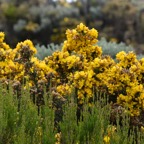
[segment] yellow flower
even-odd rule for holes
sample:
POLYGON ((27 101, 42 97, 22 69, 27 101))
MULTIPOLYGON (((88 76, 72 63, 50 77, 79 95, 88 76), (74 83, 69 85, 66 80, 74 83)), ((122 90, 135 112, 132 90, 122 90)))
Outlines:
POLYGON ((96 39, 98 36, 98 31, 96 29, 92 28, 90 31, 91 35, 95 37, 96 39))
POLYGON ((83 100, 84 100, 84 95, 82 90, 78 90, 78 99, 83 100))
POLYGON ((141 128, 141 130, 144 134, 144 127, 142 125, 141 128))
POLYGON ((57 86, 57 88, 56 88, 58 93, 63 96, 64 96, 71 93, 71 88, 68 84, 65 84, 57 86))
POLYGON ((81 24, 77 27, 81 30, 83 30, 84 26, 84 24, 83 23, 79 23, 81 24))
POLYGON ((125 56, 126 56, 126 52, 122 51, 120 52, 116 55, 117 60, 124 60, 125 56))
POLYGON ((79 72, 80 77, 85 77, 86 75, 84 71, 80 71, 82 72, 79 72))
POLYGON ((4 39, 5 35, 4 32, 0 32, 0 43, 2 43, 4 39))
POLYGON ((78 83, 78 88, 81 89, 84 85, 85 80, 83 79, 81 80, 79 80, 78 83))
POLYGON ((91 97, 92 93, 92 89, 88 88, 84 88, 84 90, 88 96, 89 97, 91 97))
POLYGON ((4 42, 2 44, 2 48, 5 50, 9 50, 10 48, 10 46, 4 42))
POLYGON ((67 51, 71 52, 75 52, 79 54, 81 54, 85 56, 90 59, 91 59, 92 55, 91 57, 91 52, 92 52, 98 55, 99 54, 101 53, 101 50, 97 48, 98 50, 99 51, 94 51, 94 47, 93 44, 94 44, 98 41, 97 38, 98 34, 97 30, 93 29, 91 29, 91 30, 82 23, 80 23, 76 28, 76 29, 71 30, 69 28, 66 32, 67 41, 65 41, 62 49, 63 52, 67 51))
POLYGON ((56 133, 55 136, 56 139, 60 139, 61 137, 61 131, 60 133, 56 133))
POLYGON ((3 75, 5 73, 3 69, 2 69, 0 73, 1 74, 3 75))
POLYGON ((24 46, 28 46, 29 50, 31 50, 33 52, 32 55, 37 53, 37 51, 32 42, 33 41, 27 40, 23 41, 25 42, 21 42, 17 44, 16 49, 18 51, 24 46))
POLYGON ((93 70, 89 70, 87 73, 87 79, 89 80, 93 77, 94 73, 93 70))
POLYGON ((75 64, 79 62, 80 60, 80 58, 75 56, 76 55, 71 55, 73 56, 68 56, 65 60, 66 64, 67 62, 68 68, 69 69, 74 68, 75 64))
POLYGON ((22 72, 17 74, 16 76, 15 74, 14 80, 18 80, 21 81, 23 79, 24 75, 24 71, 22 71, 22 72))
POLYGON ((103 139, 105 143, 106 144, 110 144, 110 137, 108 136, 104 136, 104 139, 103 139))

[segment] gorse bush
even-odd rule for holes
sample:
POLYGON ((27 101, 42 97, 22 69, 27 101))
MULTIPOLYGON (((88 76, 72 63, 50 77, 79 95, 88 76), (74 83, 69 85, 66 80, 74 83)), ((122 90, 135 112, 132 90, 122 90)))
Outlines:
POLYGON ((94 29, 90 29, 81 23, 76 29, 71 30, 67 30, 66 34, 67 38, 62 47, 62 50, 54 52, 51 56, 46 57, 43 61, 39 60, 33 56, 37 53, 36 49, 30 40, 25 40, 24 42, 18 43, 15 49, 11 49, 7 44, 3 42, 4 38, 4 33, 1 33, 1 67, 1 80, 11 80, 17 83, 16 87, 18 90, 18 85, 24 81, 26 86, 30 86, 32 90, 32 95, 37 98, 37 105, 41 105, 44 103, 43 98, 43 90, 40 88, 44 85, 46 85, 48 91, 49 84, 52 80, 52 85, 59 94, 64 97, 68 93, 70 93, 72 88, 76 88, 77 98, 79 104, 81 104, 86 100, 89 102, 92 97, 93 90, 97 91, 97 90, 105 92, 109 95, 109 100, 115 103, 116 102, 123 106, 128 106, 130 111, 132 115, 139 115, 144 106, 143 103, 143 59, 137 60, 136 55, 132 52, 127 53, 123 51, 120 52, 116 55, 117 63, 109 56, 102 55, 102 48, 95 44, 98 40, 97 41, 98 32, 94 29), (35 91, 39 93, 37 97, 35 91))
MULTIPOLYGON (((38 106, 38 112, 40 112, 40 107, 45 104, 43 87, 46 86, 46 93, 52 93, 54 99, 58 98, 58 101, 62 102, 67 101, 69 95, 72 91, 72 89, 75 89, 76 100, 78 105, 79 109, 82 109, 84 103, 86 102, 90 104, 94 101, 92 95, 99 91, 108 95, 108 101, 118 105, 123 108, 127 107, 127 111, 132 117, 136 117, 140 120, 134 125, 142 126, 140 117, 143 113, 144 103, 143 73, 144 58, 138 60, 134 52, 129 52, 127 53, 123 51, 120 52, 116 55, 117 63, 108 55, 102 55, 102 48, 96 44, 97 42, 98 32, 94 28, 90 29, 81 23, 76 28, 72 30, 68 29, 66 33, 67 40, 64 41, 61 51, 57 51, 51 54, 53 55, 47 57, 43 60, 40 60, 35 57, 37 51, 33 44, 30 40, 26 40, 17 44, 16 48, 12 49, 4 41, 4 33, 0 33, 0 54, 0 79, 2 83, 9 84, 10 81, 14 86, 14 90, 17 95, 17 97, 21 97, 21 85, 23 84, 25 89, 30 88, 30 91, 33 102, 38 106)), ((60 104, 55 102, 57 108, 59 110, 60 104)))

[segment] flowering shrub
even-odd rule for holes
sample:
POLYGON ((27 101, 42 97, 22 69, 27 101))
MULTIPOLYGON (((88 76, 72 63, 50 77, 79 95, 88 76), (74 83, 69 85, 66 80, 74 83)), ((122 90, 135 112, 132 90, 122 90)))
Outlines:
POLYGON ((33 44, 30 40, 25 40, 24 42, 18 43, 15 49, 11 49, 4 41, 4 33, 0 32, 0 80, 5 81, 11 81, 14 83, 17 81, 24 84, 26 88, 30 87, 33 95, 37 96, 37 105, 41 100, 44 104, 43 95, 43 86, 47 86, 47 90, 51 90, 48 88, 51 81, 53 89, 50 91, 54 91, 62 97, 66 97, 67 94, 72 92, 73 87, 74 88, 77 96, 78 104, 82 104, 86 101, 91 103, 91 99, 96 91, 104 92, 109 96, 109 100, 122 106, 127 107, 132 116, 138 116, 144 107, 144 90, 143 85, 144 77, 143 79, 144 69, 143 67, 144 63, 144 59, 138 60, 133 52, 126 53, 123 51, 119 52, 116 56, 118 62, 116 63, 110 56, 106 55, 102 55, 102 48, 95 44, 97 43, 98 32, 94 29, 90 29, 81 23, 75 29, 66 31, 66 35, 67 39, 64 43, 61 51, 56 51, 50 56, 46 57, 43 61, 39 60, 35 57, 36 49, 33 44))

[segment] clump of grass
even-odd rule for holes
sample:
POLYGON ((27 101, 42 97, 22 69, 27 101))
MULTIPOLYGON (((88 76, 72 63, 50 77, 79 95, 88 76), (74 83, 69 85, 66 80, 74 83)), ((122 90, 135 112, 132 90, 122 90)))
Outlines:
POLYGON ((23 144, 32 143, 38 144, 39 143, 46 143, 44 144, 51 143, 55 143, 54 120, 54 110, 50 108, 47 106, 42 107, 41 110, 40 115, 38 115, 38 111, 37 107, 32 101, 30 98, 30 93, 27 91, 23 90, 22 93, 20 101, 20 110, 18 111, 18 102, 17 96, 13 94, 12 88, 10 85, 10 89, 9 91, 4 88, 0 86, 0 114, 0 124, 1 122, 0 129, 0 140, 1 142, 6 144, 11 143, 23 144))
POLYGON ((130 117, 127 113, 123 113, 120 115, 116 114, 116 123, 111 123, 110 119, 112 110, 111 104, 108 101, 106 96, 98 94, 96 100, 89 105, 86 101, 81 108, 80 119, 78 119, 77 114, 78 108, 79 108, 75 99, 75 94, 73 93, 69 95, 62 108, 62 113, 63 113, 61 121, 58 122, 59 130, 55 126, 55 111, 57 110, 52 107, 52 100, 51 93, 49 93, 49 98, 45 92, 44 98, 46 104, 40 107, 39 116, 38 113, 38 107, 34 104, 30 98, 30 94, 28 90, 22 90, 20 101, 14 93, 13 92, 12 86, 9 86, 9 90, 1 85, 0 88, 0 141, 6 144, 10 143, 23 144, 31 143, 40 144, 54 144, 58 143, 63 144, 91 144, 95 143, 99 144, 106 143, 104 138, 108 136, 109 143, 120 144, 132 144, 144 143, 144 137, 142 133, 138 127, 130 127, 130 117), (19 101, 20 103, 20 108, 18 109, 19 101))

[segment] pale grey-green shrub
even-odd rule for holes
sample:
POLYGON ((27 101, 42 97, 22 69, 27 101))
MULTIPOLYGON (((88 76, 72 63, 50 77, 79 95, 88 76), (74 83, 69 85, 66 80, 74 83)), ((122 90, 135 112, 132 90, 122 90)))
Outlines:
POLYGON ((126 44, 122 42, 118 43, 114 42, 108 42, 105 38, 101 38, 98 42, 97 45, 101 47, 102 47, 103 55, 110 55, 114 60, 116 58, 116 54, 121 51, 129 52, 130 51, 134 51, 134 48, 130 45, 126 45, 126 44))
MULTIPOLYGON (((126 45, 126 44, 122 42, 120 43, 112 42, 108 42, 105 38, 101 38, 98 42, 97 45, 101 47, 102 47, 103 55, 109 55, 114 59, 116 58, 116 54, 121 51, 129 52, 130 51, 134 51, 134 48, 130 45, 126 45)), ((46 46, 38 44, 35 46, 38 52, 37 53, 36 57, 37 57, 42 60, 46 57, 52 55, 52 53, 56 51, 60 51, 62 47, 63 43, 60 44, 60 45, 52 43, 50 44, 49 44, 46 46)), ((139 57, 139 59, 144 56, 142 55, 137 56, 139 57)))
POLYGON ((60 51, 62 46, 62 44, 58 45, 58 44, 51 43, 51 44, 46 45, 48 46, 38 44, 36 45, 35 46, 37 50, 37 52, 36 57, 41 60, 43 60, 45 57, 50 56, 51 56, 53 52, 58 51, 60 51))

